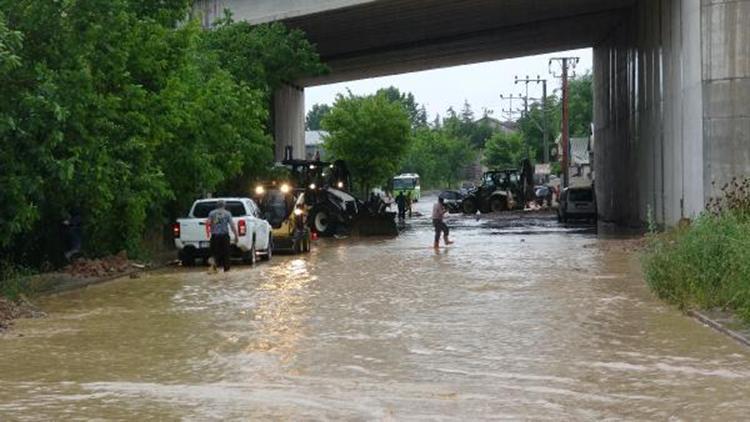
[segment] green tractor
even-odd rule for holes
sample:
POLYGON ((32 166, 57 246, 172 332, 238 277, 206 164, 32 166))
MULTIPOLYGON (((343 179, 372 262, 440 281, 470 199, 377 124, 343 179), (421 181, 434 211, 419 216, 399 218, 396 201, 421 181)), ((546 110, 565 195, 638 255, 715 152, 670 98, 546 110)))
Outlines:
POLYGON ((529 198, 529 194, 533 192, 533 171, 530 165, 524 163, 523 170, 512 169, 488 171, 484 173, 481 185, 468 192, 461 203, 464 214, 474 214, 478 211, 485 213, 506 211, 523 207, 525 203, 529 198))

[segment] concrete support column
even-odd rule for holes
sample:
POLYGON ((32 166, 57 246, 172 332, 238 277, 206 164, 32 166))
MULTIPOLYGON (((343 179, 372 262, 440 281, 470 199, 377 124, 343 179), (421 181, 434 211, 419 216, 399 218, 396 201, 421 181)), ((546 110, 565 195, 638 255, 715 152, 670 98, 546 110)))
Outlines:
POLYGON ((650 217, 658 224, 674 225, 683 217, 693 218, 703 209, 704 201, 703 165, 705 161, 702 112, 703 102, 701 74, 701 0, 640 0, 628 15, 623 14, 623 21, 610 35, 594 47, 594 97, 596 189, 601 220, 631 226, 643 225, 650 217))
POLYGON ((704 182, 706 199, 717 193, 720 188, 734 177, 750 175, 750 0, 702 0, 701 15, 703 64, 702 68, 703 84, 703 112, 704 182))
POLYGON ((305 133, 305 108, 304 89, 302 88, 290 85, 284 85, 275 92, 273 98, 273 118, 275 146, 275 157, 277 161, 283 160, 286 146, 293 146, 293 158, 304 158, 305 154, 304 131, 305 133))

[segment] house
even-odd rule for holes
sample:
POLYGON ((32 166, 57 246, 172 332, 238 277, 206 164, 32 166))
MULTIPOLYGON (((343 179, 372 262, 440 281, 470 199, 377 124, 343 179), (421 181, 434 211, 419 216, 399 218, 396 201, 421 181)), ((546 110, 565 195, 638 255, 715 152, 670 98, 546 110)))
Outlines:
POLYGON ((305 158, 311 160, 315 158, 318 153, 321 160, 325 160, 326 153, 323 146, 324 139, 329 133, 325 131, 305 131, 305 158))
POLYGON ((486 115, 474 122, 478 125, 484 125, 488 126, 494 130, 506 133, 512 133, 518 131, 517 122, 506 121, 504 122, 492 117, 486 115))

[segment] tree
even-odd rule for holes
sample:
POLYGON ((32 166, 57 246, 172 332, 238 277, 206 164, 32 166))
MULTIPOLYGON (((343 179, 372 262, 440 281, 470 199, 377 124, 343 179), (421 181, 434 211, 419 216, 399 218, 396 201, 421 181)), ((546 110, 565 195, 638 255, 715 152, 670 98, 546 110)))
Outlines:
MULTIPOLYGON (((561 116, 562 108, 561 99, 555 96, 548 96, 546 104, 546 111, 542 113, 542 103, 536 102, 529 106, 529 113, 518 120, 518 124, 523 140, 529 144, 531 149, 536 152, 531 157, 537 161, 541 161, 543 157, 543 128, 546 123, 548 138, 548 145, 550 149, 554 146, 554 140, 559 136, 561 128, 561 116)), ((591 123, 593 119, 593 110, 592 75, 588 74, 570 80, 570 96, 569 100, 570 122, 570 137, 585 137, 591 134, 591 123)))
POLYGON ((521 133, 517 132, 505 133, 501 132, 496 134, 487 142, 484 154, 483 164, 488 167, 493 169, 514 168, 518 168, 525 156, 525 147, 521 133))
POLYGON ((316 131, 321 130, 321 125, 322 119, 330 113, 331 109, 330 105, 324 104, 315 104, 310 111, 306 114, 306 130, 316 131))
POLYGON ((398 88, 391 86, 390 87, 381 89, 376 92, 376 95, 384 95, 388 101, 401 104, 404 108, 409 117, 410 122, 412 129, 422 128, 427 126, 427 114, 425 108, 417 103, 413 94, 411 93, 401 93, 398 88))
POLYGON ((302 31, 289 29, 279 23, 266 24, 254 26, 246 22, 235 22, 230 15, 217 22, 214 28, 203 35, 206 49, 216 55, 222 67, 229 72, 239 81, 243 82, 252 88, 260 90, 269 98, 277 87, 296 80, 303 76, 316 76, 327 72, 327 67, 321 64, 319 56, 302 31))
POLYGON ((418 130, 415 134, 413 142, 403 162, 401 172, 414 172, 420 174, 423 184, 428 187, 453 186, 460 180, 467 165, 471 163, 476 156, 476 152, 466 140, 452 135, 445 131, 425 128, 418 130))
POLYGON ((547 134, 547 143, 550 150, 554 147, 554 142, 560 132, 561 122, 561 105, 559 99, 554 96, 548 96, 546 103, 546 110, 542 110, 542 102, 537 102, 530 104, 528 113, 522 117, 517 121, 519 130, 522 136, 523 142, 528 144, 531 151, 535 151, 531 155, 532 161, 542 162, 544 155, 544 127, 546 124, 547 134))
POLYGON ((463 123, 467 125, 472 124, 474 121, 475 116, 470 104, 469 105, 468 100, 465 100, 461 113, 460 117, 462 122, 463 123))
POLYGON ((570 131, 571 137, 586 137, 591 135, 591 124, 593 120, 593 76, 589 73, 582 76, 574 78, 570 80, 569 93, 570 131))
POLYGON ((236 178, 262 174, 273 159, 273 145, 267 130, 269 98, 276 86, 304 75, 323 71, 313 47, 305 40, 303 34, 275 24, 252 27, 244 23, 223 22, 211 31, 203 31, 196 21, 184 21, 191 0, 68 0, 62 1, 0 0, 0 73, 0 230, 6 235, 0 239, 0 256, 25 264, 37 265, 60 258, 61 223, 68 211, 78 209, 83 212, 86 253, 98 256, 126 249, 133 256, 141 253, 145 233, 161 233, 164 223, 172 220, 195 197, 224 190, 236 178))
POLYGON ((324 140, 325 149, 335 159, 345 160, 354 178, 364 192, 368 192, 371 187, 383 184, 389 180, 398 169, 401 160, 409 147, 411 131, 409 117, 400 103, 390 101, 384 93, 372 96, 356 96, 349 92, 346 96, 339 94, 331 111, 323 120, 322 127, 330 133, 324 140))

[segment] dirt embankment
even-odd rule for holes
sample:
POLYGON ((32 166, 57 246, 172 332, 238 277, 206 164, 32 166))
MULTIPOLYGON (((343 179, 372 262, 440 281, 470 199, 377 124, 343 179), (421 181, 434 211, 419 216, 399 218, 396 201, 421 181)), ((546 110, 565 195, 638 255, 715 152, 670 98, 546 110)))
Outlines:
MULTIPOLYGON (((57 272, 45 273, 29 277, 24 284, 27 294, 32 295, 52 293, 84 287, 93 284, 125 276, 137 277, 138 273, 151 267, 151 265, 137 263, 128 259, 126 253, 122 253, 100 259, 79 259, 57 272)), ((22 296, 19 300, 13 301, 0 297, 0 331, 7 330, 15 319, 33 317, 31 318, 43 317, 45 314, 33 305, 26 297, 22 296)))
POLYGON ((5 298, 0 297, 0 332, 7 330, 15 319, 22 318, 36 318, 43 317, 45 314, 23 297, 16 301, 11 301, 5 298))

